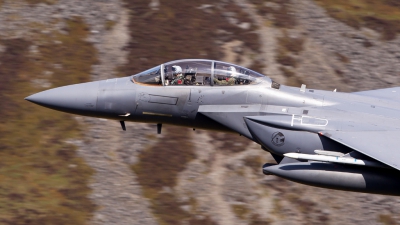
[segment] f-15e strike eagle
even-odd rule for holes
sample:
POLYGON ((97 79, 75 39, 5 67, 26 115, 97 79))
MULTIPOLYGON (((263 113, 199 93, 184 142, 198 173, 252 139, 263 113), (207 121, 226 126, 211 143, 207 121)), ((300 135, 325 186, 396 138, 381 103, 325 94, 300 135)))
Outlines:
POLYGON ((273 175, 304 184, 327 188, 350 191, 394 195, 400 195, 400 87, 351 93, 307 89, 304 84, 300 88, 281 85, 261 74, 237 65, 211 60, 187 59, 165 63, 132 76, 72 85, 56 88, 31 95, 25 100, 53 109, 74 114, 118 120, 125 131, 125 121, 155 123, 160 133, 162 124, 171 124, 194 128, 237 133, 254 141, 273 156, 278 164, 265 164, 262 171, 267 175, 273 175))

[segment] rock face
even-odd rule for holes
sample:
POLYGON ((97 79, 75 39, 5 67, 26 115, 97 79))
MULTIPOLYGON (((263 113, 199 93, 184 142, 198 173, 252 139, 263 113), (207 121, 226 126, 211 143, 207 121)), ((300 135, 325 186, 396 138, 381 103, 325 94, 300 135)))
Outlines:
POLYGON ((374 88, 384 88, 390 86, 396 86, 399 82, 398 72, 400 68, 397 50, 398 48, 399 38, 390 41, 384 42, 379 39, 380 35, 374 31, 366 28, 356 30, 331 18, 318 6, 312 1, 296 1, 293 6, 296 10, 296 17, 301 24, 303 31, 306 32, 308 37, 312 42, 314 46, 320 46, 325 55, 332 55, 331 60, 326 60, 327 67, 334 71, 340 71, 336 76, 341 76, 343 81, 348 84, 349 90, 364 90, 374 88))
MULTIPOLYGON (((83 18, 91 32, 86 41, 94 45, 98 52, 98 61, 92 67, 91 80, 98 80, 127 75, 146 69, 141 67, 153 65, 181 57, 205 58, 209 56, 255 69, 281 83, 301 86, 302 82, 313 88, 343 91, 357 91, 398 86, 400 82, 398 74, 400 70, 400 38, 388 41, 381 40, 379 34, 367 28, 355 29, 332 18, 312 0, 280 0, 272 1, 250 0, 228 0, 191 2, 169 1, 138 1, 120 0, 98 1, 61 0, 31 4, 22 1, 0 0, 0 38, 5 39, 36 37, 34 33, 49 34, 54 32, 67 33, 66 22, 77 17, 83 18), (193 26, 202 25, 194 30, 190 27, 176 27, 189 12, 197 18, 186 18, 193 26), (159 49, 141 49, 141 47, 154 45, 159 49), (190 41, 191 46, 182 49, 185 40, 190 41), (163 54, 162 47, 168 50, 168 54, 163 54), (136 29, 140 24, 147 29, 136 29)), ((400 209, 398 198, 376 195, 343 192, 310 187, 261 174, 262 163, 274 161, 269 153, 262 151, 258 145, 238 136, 179 128, 168 129, 161 135, 156 135, 156 126, 145 124, 127 124, 127 132, 122 131, 116 121, 90 118, 74 117, 87 128, 83 141, 77 141, 78 153, 95 172, 88 186, 93 190, 89 197, 98 207, 87 223, 94 224, 177 224, 251 224, 322 224, 383 223, 390 224, 398 220, 400 209), (148 162, 148 153, 164 143, 178 154, 190 151, 191 157, 183 159, 178 167, 169 167, 171 174, 165 175, 164 186, 155 186, 145 181, 143 172, 157 165, 141 164, 141 160, 148 162), (173 142, 167 142, 171 134, 178 139, 173 142), (178 143, 190 143, 183 149, 178 143)), ((40 80, 32 80, 33 85, 46 88, 52 85, 40 80)), ((30 55, 40 54, 37 45, 29 47, 30 55)), ((0 43, 0 54, 6 50, 0 43)), ((58 63, 53 68, 62 69, 58 63)), ((54 76, 45 71, 46 76, 54 76)))

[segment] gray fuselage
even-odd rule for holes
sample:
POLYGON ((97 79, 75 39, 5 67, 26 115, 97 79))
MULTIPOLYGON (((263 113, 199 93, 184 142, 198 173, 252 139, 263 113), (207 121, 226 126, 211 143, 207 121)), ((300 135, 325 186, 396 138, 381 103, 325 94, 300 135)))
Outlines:
POLYGON ((256 142, 272 154, 279 164, 263 166, 264 174, 274 174, 298 182, 326 188, 383 194, 400 195, 400 182, 395 178, 400 176, 400 169, 397 135, 400 135, 400 88, 395 88, 353 93, 344 93, 292 87, 277 84, 267 77, 239 66, 222 62, 206 60, 182 60, 163 64, 133 76, 59 87, 28 96, 27 100, 52 109, 80 115, 118 120, 125 129, 125 121, 175 125, 194 128, 238 133, 256 142), (301 160, 301 157, 323 160, 317 162, 301 160), (300 160, 287 159, 288 153, 300 160), (336 167, 335 160, 342 165, 336 167))

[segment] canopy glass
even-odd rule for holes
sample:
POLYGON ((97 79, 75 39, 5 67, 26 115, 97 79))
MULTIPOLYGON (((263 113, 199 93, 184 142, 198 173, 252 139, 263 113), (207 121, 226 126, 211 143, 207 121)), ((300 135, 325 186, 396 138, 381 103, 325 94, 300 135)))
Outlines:
POLYGON ((187 59, 183 60, 180 60, 169 62, 145 71, 135 75, 132 78, 135 83, 141 84, 165 86, 177 86, 181 85, 202 86, 224 86, 247 85, 253 85, 262 83, 270 85, 272 84, 271 79, 261 74, 246 68, 236 65, 219 61, 195 59, 187 59))

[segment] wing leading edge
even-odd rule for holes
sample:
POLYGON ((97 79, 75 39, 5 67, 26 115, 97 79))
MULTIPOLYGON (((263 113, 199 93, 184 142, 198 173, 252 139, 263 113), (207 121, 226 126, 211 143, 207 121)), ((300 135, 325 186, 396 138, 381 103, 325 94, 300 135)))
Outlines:
POLYGON ((320 134, 351 148, 374 159, 379 161, 385 164, 398 170, 400 170, 400 153, 399 149, 400 141, 400 131, 329 131, 327 132, 320 132, 320 134))

